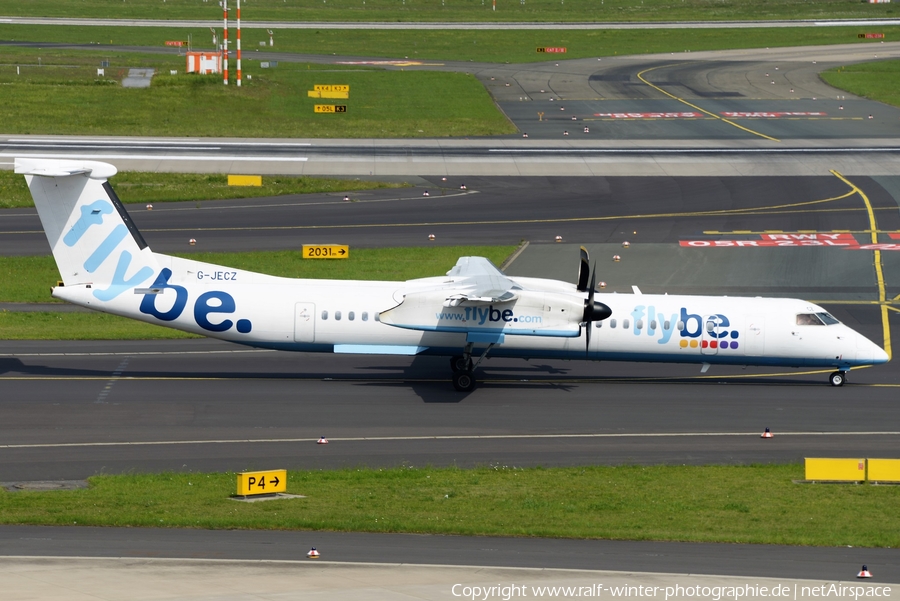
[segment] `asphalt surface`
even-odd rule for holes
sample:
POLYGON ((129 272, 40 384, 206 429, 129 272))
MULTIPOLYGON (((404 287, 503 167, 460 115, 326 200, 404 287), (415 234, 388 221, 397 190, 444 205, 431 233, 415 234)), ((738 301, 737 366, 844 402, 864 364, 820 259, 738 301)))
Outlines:
MULTIPOLYGON (((897 452, 895 391, 900 374, 891 364, 854 372, 844 389, 826 387, 826 373, 716 368, 702 375, 696 367, 636 364, 489 360, 480 370, 481 387, 469 395, 453 392, 445 359, 306 355, 251 350, 212 341, 150 342, 7 342, 0 343, 0 421, 3 425, 3 481, 22 479, 80 479, 95 473, 162 469, 231 470, 262 467, 276 461, 288 467, 419 465, 563 465, 601 463, 745 463, 757 461, 793 461, 842 449, 855 454, 897 452), (760 442, 757 433, 767 427, 786 435, 760 442), (324 449, 310 442, 323 435, 337 441, 324 449)), ((167 205, 132 212, 151 247, 161 251, 283 249, 311 242, 339 242, 359 246, 531 242, 508 269, 510 274, 575 279, 579 243, 589 247, 608 292, 629 293, 633 284, 648 292, 793 296, 821 302, 841 320, 880 343, 883 331, 871 251, 822 246, 719 248, 683 246, 685 241, 762 240, 773 230, 802 239, 840 229, 861 243, 870 241, 864 200, 838 177, 821 178, 475 178, 463 192, 448 178, 444 195, 420 196, 422 188, 366 193, 353 203, 339 195, 167 205)), ((900 229, 896 178, 853 178, 873 208, 884 244, 900 229)), ((0 248, 5 253, 47 253, 46 241, 31 210, 15 210, 3 215, 0 248)), ((900 294, 900 254, 883 251, 886 298, 900 294)))
POLYGON ((251 531, 195 531, 176 529, 0 526, 0 555, 55 556, 59 557, 192 558, 270 560, 299 560, 313 545, 321 551, 323 561, 359 562, 555 568, 620 571, 636 577, 642 572, 661 572, 660 565, 672 573, 697 574, 731 574, 736 576, 832 580, 851 580, 864 562, 875 576, 869 583, 900 582, 900 557, 893 549, 833 548, 805 548, 765 545, 670 543, 631 541, 569 540, 358 533, 251 531))
MULTIPOLYGON (((680 240, 747 237, 727 232, 750 231, 753 239, 765 230, 810 231, 852 230, 864 241, 869 219, 862 199, 835 175, 818 177, 516 177, 435 177, 419 180, 415 188, 191 203, 156 203, 150 211, 142 204, 128 204, 128 210, 150 246, 157 252, 180 252, 300 249, 304 243, 339 243, 360 247, 486 244, 552 243, 558 235, 571 244, 632 243, 638 246, 651 243, 678 244, 680 240)), ((34 209, 11 209, 0 213, 0 255, 49 254, 49 247, 34 209)), ((900 179, 893 177, 854 177, 850 181, 864 190, 872 204, 881 232, 900 232, 900 216, 893 193, 900 179)), ((818 274, 829 286, 843 286, 844 276, 831 278, 825 272, 818 274)), ((851 255, 821 255, 842 262, 861 260, 861 256, 851 255)), ((711 287, 733 287, 738 273, 731 273, 727 282, 712 282, 711 287)), ((669 288, 676 284, 677 276, 656 273, 669 288)), ((127 200, 127 190, 119 189, 118 194, 127 200)), ((884 259, 893 266, 893 252, 884 259)), ((756 276, 764 288, 763 271, 756 276)), ((900 286, 899 277, 888 285, 900 286)), ((879 241, 892 241, 885 233, 879 241)))

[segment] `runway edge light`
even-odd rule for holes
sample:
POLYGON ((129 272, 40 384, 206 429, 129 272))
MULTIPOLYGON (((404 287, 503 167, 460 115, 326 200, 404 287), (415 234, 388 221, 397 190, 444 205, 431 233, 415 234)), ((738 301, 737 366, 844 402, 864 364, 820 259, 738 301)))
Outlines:
POLYGON ((317 551, 316 547, 312 547, 310 551, 307 553, 307 557, 312 559, 316 559, 320 557, 320 553, 317 551))
POLYGON ((863 565, 862 570, 858 573, 857 578, 872 578, 872 574, 868 571, 867 565, 863 565))

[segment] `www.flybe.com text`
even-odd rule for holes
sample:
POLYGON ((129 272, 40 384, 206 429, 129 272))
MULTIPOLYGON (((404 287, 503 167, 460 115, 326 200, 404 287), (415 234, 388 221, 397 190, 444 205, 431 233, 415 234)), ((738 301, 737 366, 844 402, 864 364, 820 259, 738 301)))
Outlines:
POLYGON ((436 318, 443 321, 462 321, 464 322, 473 321, 478 325, 483 325, 487 322, 507 322, 530 323, 541 323, 543 318, 539 315, 515 315, 511 309, 499 310, 490 306, 485 308, 475 307, 467 307, 461 308, 460 312, 442 312, 436 314, 436 318))
POLYGON ((830 598, 841 599, 887 598, 891 596, 892 588, 888 586, 847 585, 838 583, 827 583, 819 585, 782 585, 764 586, 758 585, 712 586, 692 585, 654 586, 630 585, 610 586, 597 583, 577 586, 492 585, 483 586, 458 584, 452 586, 451 593, 454 597, 468 599, 472 601, 496 599, 507 601, 516 598, 565 598, 588 597, 632 598, 677 599, 703 599, 713 601, 731 600, 736 601, 757 598, 769 598, 788 600, 830 598))

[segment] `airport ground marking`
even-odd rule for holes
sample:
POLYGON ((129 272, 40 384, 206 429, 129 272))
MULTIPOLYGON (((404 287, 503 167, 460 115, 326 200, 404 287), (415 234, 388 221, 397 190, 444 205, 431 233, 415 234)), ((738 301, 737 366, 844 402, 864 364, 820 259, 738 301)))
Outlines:
MULTIPOLYGON (((853 194, 833 198, 771 206, 675 213, 643 214, 561 218, 503 220, 430 222, 406 223, 408 222, 361 224, 320 225, 230 227, 196 228, 142 228, 142 231, 156 232, 239 231, 275 231, 378 228, 497 225, 548 223, 568 223, 647 219, 666 219, 729 215, 783 215, 797 213, 842 212, 859 212, 860 208, 802 209, 798 207, 839 200, 853 194)), ((0 235, 43 234, 43 230, 13 230, 0 233, 0 235)), ((886 207, 880 207, 874 210, 892 210, 886 207)))
MULTIPOLYGON (((397 442, 457 440, 583 439, 588 438, 602 439, 607 438, 619 439, 624 438, 680 438, 703 437, 759 437, 759 431, 752 432, 661 432, 627 433, 559 433, 537 434, 486 434, 401 436, 344 437, 329 437, 329 442, 397 442)), ((318 438, 277 438, 275 439, 222 439, 155 441, 119 441, 58 443, 6 444, 0 445, 0 449, 67 448, 92 447, 140 446, 170 446, 216 444, 277 444, 307 442, 316 442, 318 438)), ((900 431, 787 431, 778 433, 778 436, 900 436, 900 431)))
MULTIPOLYGON (((884 347, 889 359, 892 358, 891 337, 890 326, 883 269, 881 251, 876 248, 873 252, 873 260, 878 288, 879 300, 881 307, 884 347)), ((877 223, 874 210, 868 197, 864 191, 835 170, 829 170, 832 174, 850 187, 853 192, 859 194, 865 205, 869 221, 872 244, 878 244, 877 223)))
POLYGON ((780 142, 780 140, 740 125, 730 120, 704 109, 668 92, 644 79, 643 74, 658 69, 671 67, 677 65, 663 65, 646 69, 637 74, 637 78, 645 84, 667 96, 714 118, 751 134, 776 142, 780 142))

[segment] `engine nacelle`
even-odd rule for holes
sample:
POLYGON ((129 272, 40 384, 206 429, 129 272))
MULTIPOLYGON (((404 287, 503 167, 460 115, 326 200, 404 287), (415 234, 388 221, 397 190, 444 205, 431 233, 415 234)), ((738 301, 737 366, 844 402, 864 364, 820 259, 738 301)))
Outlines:
POLYGON ((509 335, 574 337, 580 336, 580 325, 584 311, 584 299, 579 295, 518 290, 515 299, 503 302, 463 301, 455 306, 445 306, 447 292, 432 290, 407 294, 402 302, 392 309, 382 312, 379 317, 382 323, 413 330, 447 332, 491 332, 509 335))

